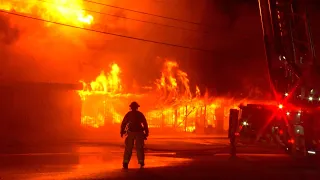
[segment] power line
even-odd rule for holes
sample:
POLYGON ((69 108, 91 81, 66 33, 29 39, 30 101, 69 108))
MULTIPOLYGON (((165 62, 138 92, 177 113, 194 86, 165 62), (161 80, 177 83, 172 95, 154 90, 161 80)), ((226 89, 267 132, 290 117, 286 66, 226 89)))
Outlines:
POLYGON ((123 35, 105 32, 105 31, 96 30, 87 28, 79 27, 67 24, 57 22, 43 19, 34 17, 27 16, 20 14, 18 14, 2 10, 0 10, 0 12, 8 14, 22 17, 26 18, 40 21, 50 23, 72 28, 85 30, 88 31, 99 33, 109 35, 120 37, 128 39, 132 39, 134 40, 147 42, 151 43, 164 45, 174 47, 192 50, 207 52, 213 52, 213 51, 197 48, 179 45, 163 42, 151 40, 140 38, 123 35))
POLYGON ((91 3, 95 4, 98 4, 104 6, 111 7, 113 8, 120 9, 133 12, 143 14, 152 16, 162 18, 171 20, 178 21, 191 24, 202 26, 209 26, 207 25, 196 22, 189 21, 181 19, 175 18, 153 14, 145 12, 134 10, 126 8, 116 6, 103 3, 93 1, 89 0, 84 0, 82 1, 91 3))
MULTIPOLYGON (((172 28, 179 29, 187 31, 189 31, 197 33, 209 34, 209 32, 195 30, 181 27, 169 25, 149 21, 141 20, 133 18, 130 18, 122 16, 112 14, 101 12, 96 11, 87 9, 76 9, 68 7, 70 9, 77 10, 81 10, 93 13, 95 13, 104 15, 111 16, 119 18, 126 19, 134 21, 146 23, 155 25, 167 27, 172 28)), ((36 0, 42 2, 52 4, 56 6, 60 5, 57 3, 56 3, 43 0, 36 0)))

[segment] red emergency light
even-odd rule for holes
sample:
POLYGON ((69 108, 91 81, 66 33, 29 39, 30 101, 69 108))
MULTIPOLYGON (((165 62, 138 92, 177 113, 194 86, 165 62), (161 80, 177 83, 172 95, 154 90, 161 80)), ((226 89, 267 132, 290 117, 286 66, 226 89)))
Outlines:
POLYGON ((294 142, 294 139, 290 139, 289 141, 288 139, 288 143, 294 144, 295 140, 294 142))
POLYGON ((278 106, 279 109, 282 109, 283 107, 282 103, 281 105, 280 103, 278 106))

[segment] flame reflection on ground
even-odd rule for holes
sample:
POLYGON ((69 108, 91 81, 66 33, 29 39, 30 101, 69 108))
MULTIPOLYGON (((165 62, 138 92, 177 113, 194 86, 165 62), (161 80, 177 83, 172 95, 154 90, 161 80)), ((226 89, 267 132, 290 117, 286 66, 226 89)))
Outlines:
MULTIPOLYGON (((3 169, 1 173, 3 178, 14 179, 39 180, 50 179, 68 179, 89 178, 101 176, 108 176, 112 177, 117 176, 121 173, 123 150, 120 148, 104 147, 92 146, 90 147, 79 147, 74 149, 73 152, 59 153, 45 153, 40 156, 39 153, 35 154, 13 155, 7 155, 6 160, 12 163, 12 159, 15 159, 17 165, 14 165, 13 168, 6 170, 3 169), (18 160, 24 162, 22 167, 18 160), (36 159, 41 159, 41 164, 40 162, 36 159)), ((146 154, 146 168, 153 168, 175 166, 189 163, 192 159, 182 158, 175 158, 173 153, 167 153, 155 152, 146 154), (169 155, 174 157, 164 157, 162 156, 169 155)), ((136 154, 134 152, 130 163, 129 168, 134 170, 139 168, 136 158, 136 154)))

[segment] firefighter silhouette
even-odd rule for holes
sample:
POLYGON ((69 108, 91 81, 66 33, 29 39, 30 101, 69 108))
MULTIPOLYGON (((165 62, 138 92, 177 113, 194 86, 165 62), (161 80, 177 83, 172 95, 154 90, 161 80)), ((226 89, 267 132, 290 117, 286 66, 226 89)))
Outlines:
POLYGON ((141 106, 136 102, 132 102, 129 107, 131 108, 131 112, 130 110, 125 116, 122 122, 121 127, 120 133, 122 138, 126 133, 125 143, 125 147, 123 161, 123 168, 127 170, 132 155, 132 151, 135 143, 137 152, 138 164, 139 162, 141 169, 145 164, 144 159, 145 161, 144 146, 144 141, 148 137, 149 133, 148 125, 145 117, 143 113, 137 110, 141 106))

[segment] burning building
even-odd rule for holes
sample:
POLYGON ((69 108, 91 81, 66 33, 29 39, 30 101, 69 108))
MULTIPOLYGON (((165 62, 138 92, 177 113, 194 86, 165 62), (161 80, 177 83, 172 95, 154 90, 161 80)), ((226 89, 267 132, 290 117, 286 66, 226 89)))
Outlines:
MULTIPOLYGON (((112 64, 110 72, 106 73, 102 72, 95 80, 89 83, 82 82, 84 89, 78 92, 82 100, 82 114, 81 123, 85 126, 96 128, 102 127, 106 125, 117 124, 121 123, 123 116, 128 110, 128 104, 132 101, 138 101, 141 105, 142 111, 146 114, 147 120, 151 128, 171 129, 177 131, 184 131, 188 132, 201 131, 208 127, 217 127, 217 121, 216 112, 217 108, 221 108, 225 102, 221 99, 217 98, 209 98, 206 93, 203 97, 197 85, 194 92, 192 92, 189 84, 189 80, 186 72, 182 71, 178 66, 177 62, 166 60, 163 65, 161 75, 150 88, 142 87, 143 93, 136 94, 128 92, 122 87, 120 76, 120 67, 116 64, 112 64)), ((221 129, 227 129, 226 117, 220 116, 218 122, 222 123, 221 129)))
MULTIPOLYGON (((206 128, 213 128, 218 127, 225 130, 228 128, 226 118, 223 114, 228 114, 228 108, 232 103, 228 103, 223 98, 209 97, 208 93, 201 93, 197 86, 190 87, 189 79, 186 72, 182 71, 174 61, 165 61, 159 77, 148 87, 140 86, 139 91, 133 92, 126 88, 120 78, 121 68, 116 64, 112 64, 110 72, 102 72, 93 82, 82 82, 83 90, 76 91, 82 102, 81 118, 78 122, 84 126, 95 130, 114 125, 118 126, 128 109, 128 104, 134 100, 141 104, 141 110, 146 114, 150 127, 160 129, 191 132, 202 131, 206 128), (224 106, 228 107, 221 113, 217 116, 216 111, 224 106)), ((6 79, 13 73, 15 79, 37 82, 63 82, 68 76, 72 76, 70 82, 78 81, 82 75, 82 71, 75 68, 74 62, 90 60, 97 51, 86 47, 86 42, 77 42, 87 38, 92 42, 97 39, 101 42, 101 36, 91 39, 94 35, 88 35, 86 31, 76 31, 83 28, 99 29, 100 15, 86 12, 81 0, 71 0, 67 1, 55 0, 53 1, 0 1, 0 7, 1 11, 10 13, 10 25, 24 30, 19 33, 24 33, 14 45, 14 47, 9 47, 33 58, 24 60, 37 65, 34 70, 21 62, 23 58, 13 58, 12 62, 7 61, 2 63, 4 58, 0 58, 1 64, 7 63, 1 69, 1 78, 6 79), (31 17, 38 20, 25 22, 31 17), (41 32, 45 35, 43 39, 38 37, 41 32), (79 28, 73 29, 64 26, 72 26, 79 28), (61 26, 53 26, 56 21, 61 26), (58 59, 55 54, 62 55, 58 59), (13 15, 26 15, 27 17, 13 15)), ((60 107, 49 119, 56 122, 57 126, 59 125, 57 114, 65 114, 67 110, 60 107)), ((40 93, 29 94, 30 101, 42 103, 49 100, 34 98, 40 93)), ((12 36, 9 30, 5 30, 3 35, 0 31, 0 40, 12 36)), ((40 87, 38 91, 44 94, 52 94, 51 90, 40 87)), ((33 110, 30 107, 29 111, 35 114, 42 109, 33 110)), ((42 120, 48 119, 48 113, 43 113, 42 120)), ((59 93, 65 94, 65 90, 61 91, 59 86, 54 88, 59 89, 59 93)), ((55 109, 58 104, 58 100, 51 106, 55 109)), ((107 54, 106 48, 98 51, 107 54)), ((95 10, 99 11, 99 7, 95 6, 95 10)), ((108 21, 110 28, 113 23, 108 21)), ((74 90, 67 92, 73 94, 74 90)), ((69 97, 63 95, 62 99, 69 97)), ((70 116, 62 121, 67 121, 70 116)), ((43 109, 43 106, 36 106, 43 109)), ((7 18, 5 12, 3 16, 7 18)), ((9 97, 7 101, 12 101, 9 97)), ((26 111, 26 116, 30 116, 26 111)), ((41 119, 37 117, 31 119, 41 119)), ((72 123, 77 122, 72 119, 72 123)))

